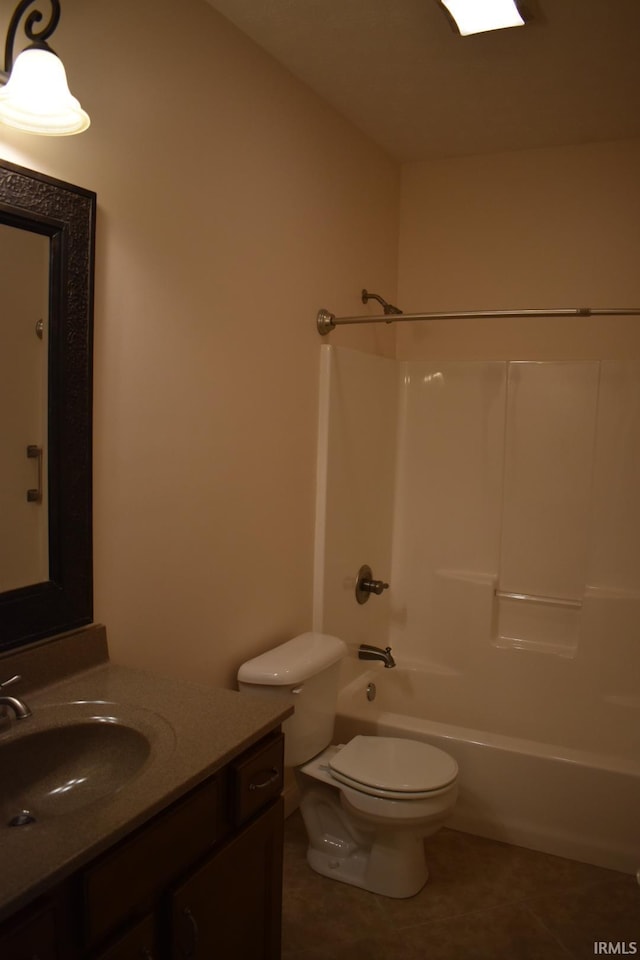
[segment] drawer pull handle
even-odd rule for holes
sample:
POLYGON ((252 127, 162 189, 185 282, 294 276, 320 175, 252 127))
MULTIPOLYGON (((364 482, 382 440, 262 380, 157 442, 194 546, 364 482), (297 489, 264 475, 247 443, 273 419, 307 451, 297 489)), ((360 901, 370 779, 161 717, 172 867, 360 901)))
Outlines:
POLYGON ((258 783, 251 782, 249 785, 249 790, 254 791, 263 789, 267 787, 278 780, 280 775, 279 770, 275 767, 271 767, 268 778, 262 782, 258 783))

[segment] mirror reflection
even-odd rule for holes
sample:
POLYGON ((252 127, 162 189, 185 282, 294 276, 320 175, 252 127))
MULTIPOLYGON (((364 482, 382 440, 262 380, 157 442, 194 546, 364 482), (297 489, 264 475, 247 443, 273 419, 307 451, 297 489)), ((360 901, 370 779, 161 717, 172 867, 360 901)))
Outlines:
POLYGON ((0 598, 0 652, 82 626, 92 621, 92 342, 96 196, 93 191, 0 160, 0 240, 2 309, 0 323, 0 598))
POLYGON ((0 302, 2 306, 0 325, 0 446, 3 468, 0 474, 0 592, 49 580, 48 496, 47 483, 49 275, 50 240, 47 236, 14 226, 0 223, 0 302))

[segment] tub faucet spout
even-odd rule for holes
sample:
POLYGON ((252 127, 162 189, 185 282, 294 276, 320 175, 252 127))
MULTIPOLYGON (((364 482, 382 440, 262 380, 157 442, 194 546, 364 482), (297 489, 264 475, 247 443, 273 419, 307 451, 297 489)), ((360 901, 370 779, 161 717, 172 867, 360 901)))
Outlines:
POLYGON ((361 644, 359 648, 358 655, 359 659, 364 660, 381 660, 384 664, 385 668, 391 668, 396 666, 395 661, 391 653, 391 648, 387 646, 384 650, 381 648, 366 644, 361 644))

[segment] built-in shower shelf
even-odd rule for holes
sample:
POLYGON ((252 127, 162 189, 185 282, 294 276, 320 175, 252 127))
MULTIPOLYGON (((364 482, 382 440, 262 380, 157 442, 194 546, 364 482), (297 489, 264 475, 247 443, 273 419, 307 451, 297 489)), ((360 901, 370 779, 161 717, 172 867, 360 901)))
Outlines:
POLYGON ((500 649, 509 649, 525 651, 555 656, 565 659, 575 659, 577 652, 577 645, 569 645, 562 643, 552 643, 547 641, 535 640, 529 640, 516 637, 510 637, 502 635, 495 640, 493 645, 500 649))
POLYGON ((493 645, 500 649, 509 649, 530 652, 572 660, 577 654, 582 607, 582 600, 495 590, 496 608, 495 629, 493 645))
POLYGON ((551 606, 579 609, 583 604, 581 600, 572 599, 547 596, 542 596, 524 593, 514 592, 509 592, 496 590, 496 598, 502 599, 526 602, 551 606))

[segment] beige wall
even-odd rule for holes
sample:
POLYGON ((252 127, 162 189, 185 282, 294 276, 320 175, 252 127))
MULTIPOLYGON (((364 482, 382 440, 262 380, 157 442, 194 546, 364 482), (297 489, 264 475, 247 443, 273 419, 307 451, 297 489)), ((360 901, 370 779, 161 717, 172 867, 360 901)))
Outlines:
MULTIPOLYGON (((396 165, 201 0, 66 0, 54 46, 65 61, 72 88, 92 117, 92 128, 80 137, 52 140, 0 129, 0 156, 96 190, 99 204, 95 325, 95 615, 107 625, 113 660, 208 682, 231 683, 242 660, 311 626, 312 606, 313 514, 320 339, 313 326, 318 307, 357 313, 361 286, 396 293, 398 177, 396 165)), ((339 332, 340 341, 376 352, 393 352, 393 334, 374 330, 339 332)))
MULTIPOLYGON (((640 306, 640 141, 636 140, 407 164, 403 167, 398 302, 405 312, 569 306, 640 306)), ((399 358, 477 359, 623 358, 640 355, 640 319, 550 319, 530 321, 444 321, 398 325, 396 342, 399 358)))

